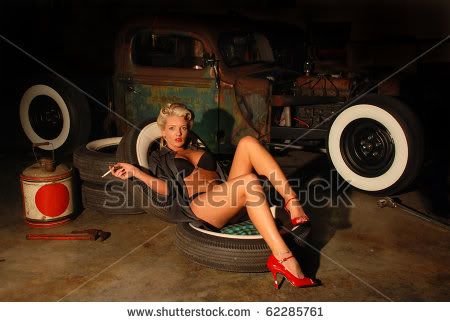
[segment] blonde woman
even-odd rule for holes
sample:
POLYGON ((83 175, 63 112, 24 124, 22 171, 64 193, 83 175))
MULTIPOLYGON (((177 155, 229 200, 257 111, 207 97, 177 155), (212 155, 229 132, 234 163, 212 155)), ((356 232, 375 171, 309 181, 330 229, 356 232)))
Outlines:
POLYGON ((283 274, 294 286, 300 287, 317 286, 318 281, 305 277, 298 262, 282 238, 276 226, 261 185, 254 171, 260 175, 266 176, 285 200, 285 208, 291 216, 291 222, 296 225, 309 221, 296 195, 276 161, 255 138, 247 136, 239 140, 227 180, 221 180, 215 159, 208 151, 191 149, 188 143, 189 132, 193 125, 193 115, 184 104, 173 103, 161 109, 157 122, 162 134, 161 150, 152 152, 150 159, 152 171, 151 175, 128 163, 118 163, 110 168, 113 175, 124 180, 133 177, 142 181, 158 195, 171 196, 181 190, 172 189, 173 180, 181 180, 185 196, 174 197, 180 203, 187 199, 185 206, 172 209, 179 215, 202 221, 217 229, 221 228, 245 207, 250 219, 272 251, 267 263, 269 269, 273 274, 275 286, 278 289, 277 273, 283 274))

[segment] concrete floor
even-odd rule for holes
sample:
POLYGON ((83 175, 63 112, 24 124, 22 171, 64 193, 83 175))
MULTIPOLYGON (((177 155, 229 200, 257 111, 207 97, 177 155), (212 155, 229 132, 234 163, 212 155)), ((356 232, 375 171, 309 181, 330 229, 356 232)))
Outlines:
MULTIPOLYGON (((0 159, 4 177, 0 189, 0 301, 268 301, 449 301, 450 236, 448 230, 432 223, 426 222, 398 209, 389 208, 379 209, 376 204, 377 198, 354 190, 349 193, 355 207, 306 207, 311 218, 313 227, 309 241, 313 247, 302 250, 300 259, 305 271, 322 280, 324 286, 298 290, 287 283, 278 291, 273 288, 271 275, 267 273, 250 274, 218 271, 200 266, 188 260, 174 245, 175 225, 165 223, 146 214, 136 215, 106 215, 85 209, 75 221, 57 228, 47 229, 28 228, 23 222, 19 175, 31 158, 15 155, 1 154, 0 159), (76 241, 27 241, 24 234, 32 232, 63 233, 85 228, 100 228, 112 232, 111 238, 104 242, 76 241)), ((323 167, 323 155, 298 152, 280 160, 289 175, 295 175, 294 166, 302 165, 303 180, 319 175, 327 175, 329 168, 323 167)), ((401 196, 402 200, 420 209, 427 205, 419 191, 411 191, 401 196)))

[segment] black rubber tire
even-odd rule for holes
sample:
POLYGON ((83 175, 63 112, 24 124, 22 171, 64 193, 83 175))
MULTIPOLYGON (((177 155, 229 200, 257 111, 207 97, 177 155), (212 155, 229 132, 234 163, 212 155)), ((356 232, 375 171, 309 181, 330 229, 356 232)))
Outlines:
MULTIPOLYGON (((177 225, 176 232, 176 244, 177 248, 193 261, 201 265, 220 270, 236 272, 268 272, 266 263, 271 251, 266 243, 260 235, 258 239, 240 239, 241 236, 223 235, 219 236, 204 229, 195 229, 196 223, 182 223, 177 225)), ((309 224, 295 227, 280 229, 280 232, 289 246, 294 243, 298 246, 302 246, 304 241, 309 233, 310 229, 309 224), (288 233, 290 230, 293 234, 288 233)))
MULTIPOLYGON (((356 102, 338 115, 331 126, 327 142, 328 157, 340 175, 354 187, 374 195, 392 195, 398 193, 410 185, 418 175, 422 165, 424 154, 424 137, 421 124, 417 117, 408 106, 395 98, 375 95, 367 95, 356 102), (352 139, 357 137, 353 135, 346 135, 355 124, 360 127, 359 132, 369 130, 373 125, 380 130, 375 132, 378 138, 383 136, 387 138, 376 142, 384 149, 378 155, 391 155, 384 160, 371 169, 363 162, 358 163, 358 158, 350 155, 352 148, 349 148, 352 139), (377 135, 383 131, 386 135, 377 135)), ((355 148, 355 156, 362 156, 362 152, 355 148)))
POLYGON ((54 76, 43 76, 38 79, 29 83, 24 87, 24 93, 20 102, 20 117, 22 128, 29 140, 34 143, 51 142, 52 145, 39 147, 47 151, 54 149, 58 156, 69 155, 73 150, 87 141, 89 137, 91 126, 91 118, 89 106, 85 95, 59 78, 54 76))
POLYGON ((74 151, 73 158, 73 165, 78 171, 82 180, 87 181, 91 183, 103 185, 112 180, 121 181, 109 174, 102 178, 102 175, 108 171, 108 166, 117 162, 116 159, 116 153, 121 137, 112 137, 114 138, 109 138, 92 141, 79 147, 74 151))
MULTIPOLYGON (((133 128, 128 130, 122 138, 121 142, 120 142, 116 151, 116 160, 119 162, 126 162, 135 165, 139 165, 136 155, 135 149, 131 145, 137 140, 138 130, 133 128)), ((142 129, 139 125, 137 129, 142 129)))
POLYGON ((127 187, 127 181, 113 181, 106 185, 99 185, 87 182, 82 182, 82 203, 85 208, 94 210, 102 213, 113 214, 136 214, 143 213, 143 210, 141 209, 139 200, 134 200, 132 196, 128 195, 130 190, 127 187))

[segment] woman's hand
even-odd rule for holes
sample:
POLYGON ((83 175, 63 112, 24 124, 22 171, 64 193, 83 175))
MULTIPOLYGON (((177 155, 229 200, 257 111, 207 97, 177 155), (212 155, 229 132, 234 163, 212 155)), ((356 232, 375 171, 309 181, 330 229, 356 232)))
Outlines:
POLYGON ((117 163, 109 166, 112 175, 123 180, 125 180, 129 178, 134 177, 138 169, 134 166, 130 164, 126 163, 117 163))

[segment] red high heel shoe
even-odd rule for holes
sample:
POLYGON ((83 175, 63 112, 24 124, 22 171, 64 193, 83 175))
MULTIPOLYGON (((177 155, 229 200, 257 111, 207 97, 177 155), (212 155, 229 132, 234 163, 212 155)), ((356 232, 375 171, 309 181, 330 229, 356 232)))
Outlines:
POLYGON ((318 286, 319 283, 310 278, 305 277, 301 279, 295 276, 286 269, 282 263, 295 256, 292 255, 281 260, 277 260, 274 255, 270 255, 268 259, 267 264, 268 269, 272 272, 274 280, 274 285, 276 289, 279 289, 279 285, 277 279, 277 274, 279 273, 283 275, 293 286, 298 287, 309 287, 318 286))
MULTIPOLYGON (((296 218, 291 218, 291 222, 293 226, 296 226, 305 223, 309 222, 309 218, 307 216, 306 219, 303 217, 294 217, 296 218)), ((287 200, 289 201, 285 202, 284 208, 286 212, 290 215, 290 211, 287 207, 288 203, 292 200, 297 199, 296 197, 293 197, 289 199, 287 200)))

